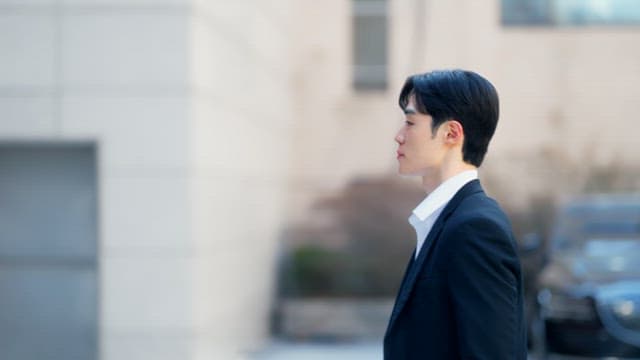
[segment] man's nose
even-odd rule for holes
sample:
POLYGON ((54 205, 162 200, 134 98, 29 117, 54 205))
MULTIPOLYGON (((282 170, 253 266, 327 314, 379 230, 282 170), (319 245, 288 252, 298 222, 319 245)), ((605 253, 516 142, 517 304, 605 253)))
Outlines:
POLYGON ((401 130, 396 134, 395 139, 395 141, 399 144, 403 144, 405 139, 404 136, 403 131, 401 130))

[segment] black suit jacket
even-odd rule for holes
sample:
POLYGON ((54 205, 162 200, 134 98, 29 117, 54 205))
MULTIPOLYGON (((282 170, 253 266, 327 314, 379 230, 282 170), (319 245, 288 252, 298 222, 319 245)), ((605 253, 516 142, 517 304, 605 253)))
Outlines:
POLYGON ((384 360, 422 359, 432 360, 447 359, 479 359, 494 360, 511 359, 526 360, 526 329, 524 317, 522 276, 511 226, 506 216, 494 200, 486 196, 478 180, 474 180, 462 187, 445 207, 431 230, 416 259, 412 256, 399 291, 384 339, 384 360))

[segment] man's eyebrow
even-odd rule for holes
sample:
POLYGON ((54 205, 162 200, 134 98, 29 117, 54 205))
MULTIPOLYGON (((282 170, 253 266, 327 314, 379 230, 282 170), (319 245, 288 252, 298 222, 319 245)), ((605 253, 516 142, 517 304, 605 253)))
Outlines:
POLYGON ((411 114, 416 114, 416 110, 412 108, 404 108, 403 110, 404 114, 410 115, 411 114))

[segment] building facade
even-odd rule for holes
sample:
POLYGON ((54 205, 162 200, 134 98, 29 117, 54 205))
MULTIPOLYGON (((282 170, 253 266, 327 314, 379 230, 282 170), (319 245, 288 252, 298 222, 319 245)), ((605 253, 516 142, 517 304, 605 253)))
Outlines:
POLYGON ((629 169, 637 162, 636 115, 640 98, 640 28, 634 23, 573 23, 561 16, 547 22, 543 15, 528 23, 502 17, 502 1, 448 0, 241 0, 0 0, 0 200, 0 319, 10 319, 0 323, 0 358, 29 360, 48 354, 49 359, 209 359, 245 357, 268 338, 269 316, 274 296, 274 266, 284 225, 309 221, 316 198, 334 193, 355 176, 377 176, 396 172, 394 135, 403 120, 395 99, 407 75, 432 69, 461 67, 477 71, 493 81, 501 96, 501 120, 482 173, 497 180, 496 195, 525 207, 527 198, 548 191, 563 193, 579 185, 586 165, 615 163, 629 169))
MULTIPOLYGON (((585 181, 587 167, 615 164, 622 168, 631 168, 637 163, 635 131, 638 127, 635 117, 640 99, 640 92, 635 85, 640 79, 640 27, 637 3, 621 0, 590 1, 530 0, 449 0, 335 0, 319 2, 300 1, 296 35, 294 63, 295 108, 297 131, 294 159, 291 208, 306 209, 319 196, 333 192, 354 176, 372 176, 396 172, 394 135, 404 120, 396 102, 399 90, 408 75, 440 68, 463 68, 477 71, 495 84, 501 99, 500 121, 482 171, 494 184, 495 196, 513 201, 515 207, 526 207, 528 198, 553 191, 558 193, 578 191, 585 181), (385 53, 385 81, 383 86, 363 88, 357 84, 359 54, 367 46, 377 48, 364 54, 385 53), (360 17, 368 15, 369 22, 386 22, 384 33, 374 24, 373 39, 358 35, 360 17), (375 15, 369 4, 381 4, 386 16, 375 15), (386 36, 384 44, 376 40, 386 36), (329 18, 333 26, 325 26, 329 18)), ((308 218, 308 212, 293 211, 301 222, 308 218)))
POLYGON ((262 345, 267 337, 273 284, 273 260, 284 212, 284 192, 290 164, 291 90, 289 84, 289 4, 285 1, 240 1, 134 0, 120 1, 46 0, 18 1, 0 0, 0 203, 0 297, 0 359, 69 359, 227 359, 241 357, 262 345))

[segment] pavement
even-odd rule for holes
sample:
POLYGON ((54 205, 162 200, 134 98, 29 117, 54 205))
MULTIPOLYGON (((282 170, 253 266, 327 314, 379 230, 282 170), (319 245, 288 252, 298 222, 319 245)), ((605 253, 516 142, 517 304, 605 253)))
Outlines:
POLYGON ((382 360, 382 346, 381 342, 334 343, 294 343, 277 341, 272 343, 264 349, 252 355, 249 359, 260 360, 325 360, 329 359, 366 360, 382 360))
MULTIPOLYGON (((248 359, 255 360, 335 360, 345 359, 348 360, 382 360, 382 342, 376 342, 338 343, 301 343, 281 341, 274 341, 262 350, 251 355, 248 359)), ((551 357, 550 360, 567 360, 575 358, 561 358, 551 357)), ((535 357, 529 356, 529 360, 535 360, 535 357)))

